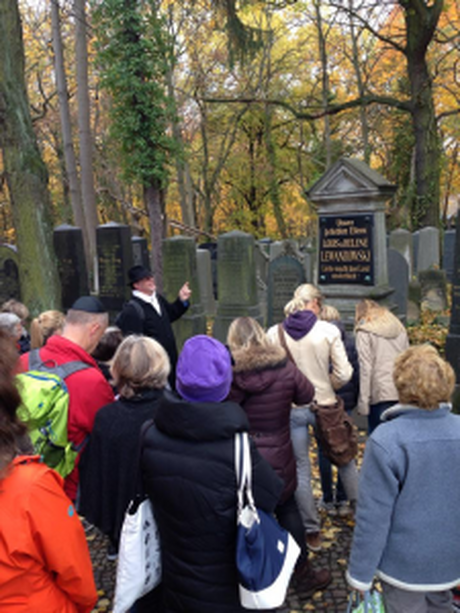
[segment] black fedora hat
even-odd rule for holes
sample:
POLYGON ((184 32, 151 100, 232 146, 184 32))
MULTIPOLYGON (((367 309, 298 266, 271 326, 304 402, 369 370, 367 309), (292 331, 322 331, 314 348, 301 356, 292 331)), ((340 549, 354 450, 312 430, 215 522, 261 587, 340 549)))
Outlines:
POLYGON ((129 284, 131 287, 135 283, 144 279, 154 277, 153 273, 146 267, 141 265, 135 265, 128 270, 129 284))

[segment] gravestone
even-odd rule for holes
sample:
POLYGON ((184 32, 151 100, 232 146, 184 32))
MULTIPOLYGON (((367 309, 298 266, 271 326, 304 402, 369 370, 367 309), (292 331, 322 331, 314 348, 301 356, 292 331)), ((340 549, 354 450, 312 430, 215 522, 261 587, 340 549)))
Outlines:
POLYGON ((440 245, 439 230, 434 227, 424 227, 419 232, 418 252, 417 263, 417 275, 422 271, 435 268, 439 268, 440 262, 440 245))
POLYGON ((81 229, 67 224, 63 224, 55 228, 53 235, 53 243, 57 261, 58 272, 61 285, 61 296, 62 306, 64 310, 69 309, 78 297, 90 294, 87 269, 84 251, 83 236, 81 229))
POLYGON ((110 222, 97 227, 96 232, 98 263, 98 277, 99 297, 109 312, 112 319, 122 308, 125 302, 130 299, 131 289, 128 284, 128 271, 133 265, 132 249, 130 228, 125 225, 110 222))
POLYGON ((388 268, 389 284, 394 290, 392 297, 393 300, 396 305, 396 314, 404 321, 407 315, 409 276, 409 266, 407 261, 403 255, 398 251, 390 248, 388 251, 388 268))
POLYGON ((446 271, 447 280, 452 283, 454 271, 455 252, 455 248, 456 230, 446 230, 444 234, 443 249, 443 264, 442 268, 446 271))
POLYGON ((284 306, 292 299, 295 289, 300 285, 305 283, 305 270, 302 262, 291 256, 281 256, 270 262, 269 268, 268 285, 267 327, 269 327, 284 320, 284 306))
MULTIPOLYGON (((452 302, 450 323, 449 330, 446 340, 445 351, 446 358, 452 366, 456 375, 456 390, 454 395, 453 402, 455 412, 459 413, 460 397, 460 233, 456 235, 454 255, 454 265, 452 287, 452 302)), ((458 210, 456 220, 456 227, 460 229, 460 210, 458 210)))
POLYGON ((421 306, 421 286, 418 280, 414 279, 409 282, 408 294, 407 315, 407 323, 412 324, 416 324, 420 320, 421 306))
POLYGON ((173 323, 173 328, 179 352, 185 341, 192 336, 199 334, 206 334, 206 319, 201 301, 197 267, 196 248, 195 240, 191 237, 177 236, 162 241, 163 261, 164 294, 170 302, 174 302, 180 289, 187 280, 192 291, 189 309, 182 317, 173 323))
POLYGON ((418 274, 418 253, 420 238, 420 231, 418 230, 414 232, 413 232, 412 236, 413 242, 412 240, 413 250, 413 256, 412 260, 413 264, 412 269, 412 275, 415 276, 418 274))
POLYGON ((400 228, 391 232, 389 238, 389 247, 399 252, 405 259, 408 265, 408 271, 409 279, 412 278, 413 250, 413 238, 410 231, 400 228))
POLYGON ((18 255, 15 247, 7 244, 0 244, 0 304, 12 298, 17 300, 21 300, 20 282, 19 273, 18 255))
POLYGON ((256 270, 256 278, 257 284, 258 300, 262 315, 264 325, 266 324, 267 318, 267 308, 268 274, 270 258, 266 248, 268 245, 261 244, 261 240, 255 243, 255 249, 254 254, 256 270))
POLYGON ((211 266, 213 285, 214 298, 217 299, 218 285, 217 271, 218 251, 218 247, 217 243, 213 242, 209 242, 207 243, 202 243, 198 245, 198 249, 203 249, 209 251, 211 258, 211 266))
POLYGON ((422 309, 428 309, 434 311, 441 311, 447 309, 447 280, 445 270, 432 270, 424 270, 420 271, 418 277, 421 288, 421 305, 422 309))
POLYGON ((389 285, 387 255, 385 216, 385 203, 395 192, 396 186, 392 185, 383 177, 360 160, 342 158, 331 167, 311 188, 307 194, 310 200, 318 207, 318 261, 317 282, 327 301, 338 308, 346 324, 350 326, 353 322, 356 302, 367 297, 392 307, 390 296, 393 290, 389 285))
POLYGON ((275 241, 270 244, 269 249, 269 253, 270 261, 271 261, 283 254, 284 248, 283 241, 275 241))
POLYGON ((149 269, 151 269, 149 253, 147 239, 143 237, 135 236, 131 238, 133 258, 133 265, 141 265, 149 269))
POLYGON ((251 235, 238 231, 233 231, 219 236, 218 243, 218 302, 217 313, 212 336, 225 343, 229 326, 234 319, 241 316, 251 316, 262 324, 262 317, 258 301, 257 292, 256 271, 254 257, 254 239, 251 235))
POLYGON ((216 310, 216 306, 213 289, 213 284, 211 264, 211 255, 209 251, 204 249, 196 249, 198 280, 199 284, 201 300, 204 310, 207 315, 214 315, 216 310))

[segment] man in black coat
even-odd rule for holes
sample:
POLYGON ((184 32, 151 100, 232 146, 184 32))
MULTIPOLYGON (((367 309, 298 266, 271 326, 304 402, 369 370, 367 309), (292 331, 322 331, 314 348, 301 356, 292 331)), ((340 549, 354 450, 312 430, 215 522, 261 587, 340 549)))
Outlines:
POLYGON ((138 334, 148 336, 158 341, 165 348, 171 363, 171 373, 169 379, 170 386, 174 389, 175 385, 175 371, 177 360, 177 349, 174 335, 171 324, 182 316, 188 310, 191 291, 187 281, 179 291, 177 299, 173 303, 169 303, 164 297, 157 293, 153 273, 147 268, 138 264, 128 271, 131 288, 133 289, 132 299, 126 304, 116 320, 116 324, 122 331, 124 336, 131 334, 138 334))

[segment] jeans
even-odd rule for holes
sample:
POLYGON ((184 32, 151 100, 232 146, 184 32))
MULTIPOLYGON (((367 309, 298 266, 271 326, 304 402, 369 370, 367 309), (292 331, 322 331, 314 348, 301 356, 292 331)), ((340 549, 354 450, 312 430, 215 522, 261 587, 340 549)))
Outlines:
POLYGON ((347 496, 339 473, 337 480, 335 495, 333 489, 333 478, 332 465, 329 459, 324 454, 320 443, 317 439, 318 451, 318 458, 320 474, 321 486, 323 494, 323 499, 324 503, 339 503, 347 501, 347 496))
POLYGON ((398 588, 383 581, 381 581, 385 609, 386 613, 450 613, 452 610, 451 600, 452 601, 451 591, 447 590, 440 592, 417 592, 405 590, 398 588))
MULTIPOLYGON (((320 531, 320 522, 311 485, 311 467, 309 455, 309 445, 310 441, 309 426, 316 426, 315 415, 308 406, 292 408, 290 421, 291 427, 291 437, 297 465, 297 475, 298 483, 295 496, 304 527, 307 533, 320 531)), ((339 474, 343 483, 346 494, 350 502, 356 502, 358 493, 358 474, 354 460, 339 469, 339 474)))
POLYGON ((397 400, 391 401, 384 401, 370 405, 370 411, 368 417, 368 434, 370 435, 381 422, 381 416, 385 410, 397 404, 397 400))

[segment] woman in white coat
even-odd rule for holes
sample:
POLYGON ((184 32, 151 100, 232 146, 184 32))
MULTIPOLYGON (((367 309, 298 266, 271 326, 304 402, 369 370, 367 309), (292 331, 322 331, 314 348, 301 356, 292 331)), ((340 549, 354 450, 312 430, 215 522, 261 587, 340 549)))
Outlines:
MULTIPOLYGON (((317 319, 321 309, 322 296, 318 288, 310 284, 303 284, 295 291, 293 300, 286 305, 284 322, 269 329, 267 335, 272 342, 286 347, 296 365, 313 384, 315 388, 314 400, 317 404, 324 405, 334 404, 337 400, 335 391, 347 383, 352 377, 353 369, 349 362, 339 329, 331 323, 317 319)), ((291 436, 297 463, 298 487, 296 493, 297 502, 307 535, 307 544, 311 550, 317 551, 321 548, 320 523, 311 486, 311 469, 309 455, 309 425, 316 426, 315 416, 309 405, 291 412, 291 436)), ((358 481, 356 465, 354 461, 338 469, 348 498, 353 504, 357 498, 358 481)))

